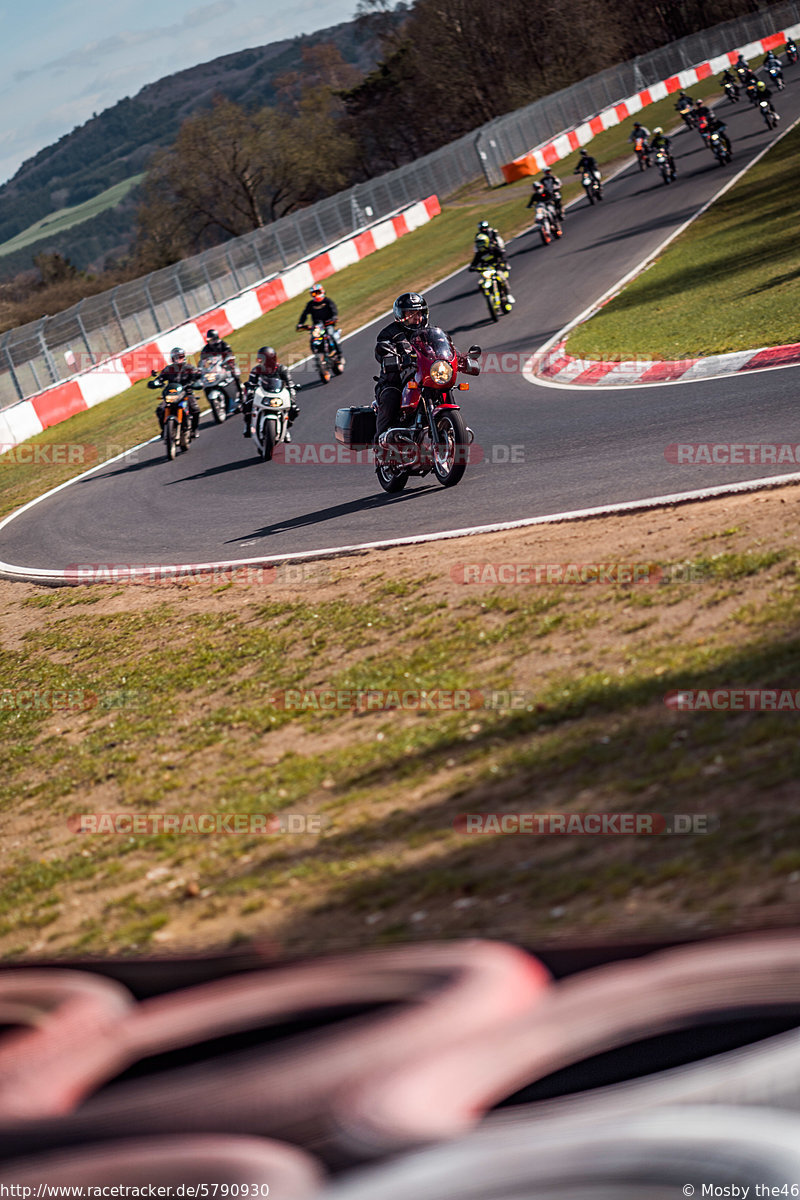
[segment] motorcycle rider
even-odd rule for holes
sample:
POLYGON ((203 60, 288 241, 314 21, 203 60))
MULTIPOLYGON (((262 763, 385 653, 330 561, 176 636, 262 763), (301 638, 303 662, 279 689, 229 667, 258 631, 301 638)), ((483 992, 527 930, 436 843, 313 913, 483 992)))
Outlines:
POLYGON ((749 69, 748 65, 741 52, 738 52, 737 60, 733 65, 734 70, 738 73, 744 83, 744 76, 749 69))
MULTIPOLYGON (((260 380, 277 376, 289 391, 292 403, 289 412, 289 428, 300 413, 295 398, 297 390, 288 368, 279 363, 276 350, 270 346, 262 346, 257 353, 256 364, 251 371, 245 386, 245 398, 243 403, 244 430, 242 435, 246 438, 252 437, 251 422, 254 394, 260 380)), ((286 441, 291 441, 291 435, 287 430, 286 441)))
POLYGON ((706 131, 710 140, 710 135, 715 132, 719 134, 728 151, 728 154, 732 156, 732 148, 731 143, 726 133, 726 124, 712 113, 708 122, 706 131))
POLYGON ((334 301, 326 295, 324 288, 319 284, 314 284, 309 291, 310 299, 306 304, 298 320, 297 329, 303 328, 307 317, 311 318, 312 325, 321 324, 331 333, 338 351, 342 332, 336 327, 338 318, 338 309, 334 301))
POLYGON ((588 154, 585 148, 583 148, 578 163, 573 173, 588 173, 600 184, 600 171, 597 163, 594 157, 588 154))
POLYGON ((759 80, 756 85, 755 90, 755 101, 757 104, 764 99, 768 101, 770 111, 775 115, 776 119, 780 119, 779 115, 774 108, 772 101, 772 91, 763 80, 759 80))
POLYGON ((561 191, 561 179, 553 174, 553 172, 548 166, 543 173, 541 181, 541 185, 545 192, 548 200, 555 210, 559 220, 563 219, 563 213, 561 191))
MULTIPOLYGON (((511 269, 505 257, 503 250, 492 244, 488 234, 480 232, 475 237, 475 252, 468 269, 471 272, 493 267, 500 271, 505 272, 507 277, 511 269)), ((506 298, 510 305, 516 301, 509 291, 506 282, 505 287, 506 298)))
POLYGON ((402 398, 402 370, 414 358, 410 339, 415 332, 429 325, 429 312, 427 303, 422 295, 415 293, 402 293, 393 303, 393 320, 379 331, 376 341, 375 356, 381 368, 380 376, 376 377, 375 396, 377 413, 376 432, 377 438, 396 423, 399 417, 402 398))
POLYGON ((682 90, 681 90, 675 104, 675 108, 684 121, 687 127, 691 128, 693 121, 693 112, 695 103, 694 99, 682 90))
POLYGON ((706 143, 708 140, 709 126, 713 115, 711 109, 706 105, 704 101, 698 99, 695 103, 694 114, 697 128, 706 143))
POLYGON ((199 359, 199 364, 202 369, 204 358, 223 357, 223 366, 233 373, 240 405, 244 400, 240 369, 237 365, 232 349, 227 342, 220 338, 219 331, 212 327, 205 335, 205 343, 200 352, 199 359))
POLYGON ((732 99, 738 98, 739 90, 739 82, 738 77, 735 77, 730 70, 726 68, 721 77, 720 81, 726 94, 732 99))
POLYGON ((476 247, 478 237, 483 234, 489 237, 490 243, 502 253, 505 249, 505 242, 498 230, 493 227, 485 220, 481 220, 478 224, 475 240, 476 247))
POLYGON ((654 128, 650 149, 654 154, 660 150, 662 150, 666 152, 672 175, 674 179, 677 173, 674 159, 671 150, 671 139, 664 134, 662 127, 658 126, 654 128))
POLYGON ((798 49, 794 39, 791 38, 787 40, 784 50, 786 54, 788 63, 793 63, 797 62, 798 56, 798 49))
MULTIPOLYGON (((191 389, 196 386, 202 375, 202 370, 187 363, 185 350, 176 346, 170 353, 170 363, 159 372, 153 372, 153 376, 147 383, 148 388, 153 389, 170 384, 181 385, 185 390, 185 397, 192 420, 191 435, 193 439, 199 438, 198 427, 200 416, 200 409, 191 389)), ((162 436, 164 429, 166 402, 163 398, 155 410, 162 436)))

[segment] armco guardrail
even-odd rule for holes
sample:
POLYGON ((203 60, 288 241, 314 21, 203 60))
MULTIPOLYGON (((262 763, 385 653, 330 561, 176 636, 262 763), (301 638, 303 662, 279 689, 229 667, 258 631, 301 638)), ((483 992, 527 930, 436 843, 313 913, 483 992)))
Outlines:
POLYGON ((94 363, 154 337, 266 280, 289 266, 365 229, 371 224, 433 193, 443 198, 483 174, 491 186, 504 182, 503 165, 607 110, 691 64, 709 61, 734 48, 740 48, 800 22, 800 0, 783 0, 753 15, 716 26, 609 69, 493 121, 422 158, 285 217, 264 228, 83 301, 64 312, 0 335, 0 410, 74 376, 73 358, 89 354, 94 363))
POLYGON ((155 337, 95 364, 88 355, 74 361, 78 371, 72 378, 0 411, 0 453, 8 450, 45 429, 120 393, 167 362, 170 348, 177 344, 191 354, 199 350, 204 342, 204 331, 213 324, 224 336, 301 293, 317 282, 387 245, 428 221, 440 211, 438 197, 430 196, 389 218, 264 282, 241 293, 226 303, 177 326, 158 331, 155 337))

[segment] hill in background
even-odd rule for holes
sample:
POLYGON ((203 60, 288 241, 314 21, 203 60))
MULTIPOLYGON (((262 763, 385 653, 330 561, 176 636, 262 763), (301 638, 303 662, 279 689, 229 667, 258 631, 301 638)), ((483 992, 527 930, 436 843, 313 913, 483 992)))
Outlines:
POLYGON ((229 54, 163 78, 100 113, 24 163, 11 180, 0 187, 0 278, 8 279, 31 266, 34 253, 57 252, 69 258, 79 269, 101 269, 107 260, 123 255, 130 246, 139 196, 137 187, 127 190, 123 199, 86 219, 78 211, 75 224, 69 224, 60 211, 78 206, 143 173, 154 150, 172 143, 182 122, 199 109, 210 107, 214 95, 222 95, 245 107, 258 107, 276 102, 276 80, 285 73, 302 70, 304 50, 324 42, 335 44, 345 62, 365 72, 373 68, 381 55, 374 24, 362 18, 309 34, 229 54), (46 223, 41 228, 41 237, 3 255, 2 245, 54 213, 59 213, 58 231, 49 235, 46 223))

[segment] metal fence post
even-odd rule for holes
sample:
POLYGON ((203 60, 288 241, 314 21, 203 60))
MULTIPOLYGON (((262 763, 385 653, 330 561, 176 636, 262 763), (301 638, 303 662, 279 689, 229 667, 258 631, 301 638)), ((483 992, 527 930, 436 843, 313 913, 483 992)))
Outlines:
POLYGON ((119 289, 119 285, 111 291, 110 304, 119 328, 123 341, 123 346, 126 344, 127 336, 119 311, 116 299, 116 294, 119 289))
POLYGON ((46 314, 39 322, 36 332, 42 354, 53 384, 59 382, 60 377, 57 371, 56 365, 50 350, 46 342, 43 330, 45 323, 50 317, 46 314))
POLYGON ((241 286, 239 280, 231 255, 230 250, 226 249, 225 256, 227 262, 234 281, 234 284, 237 291, 241 290, 241 286))
POLYGON ((94 358, 80 311, 85 301, 85 298, 77 303, 75 314, 75 319, 80 331, 82 339, 89 357, 90 363, 94 364, 94 358))
POLYGON ((7 361, 12 382, 15 389, 20 400, 24 399, 23 391, 16 373, 10 351, 8 347, 8 342, 11 331, 8 331, 4 337, 2 347, 7 361))
POLYGON ((155 332, 158 333, 158 321, 149 286, 150 277, 148 274, 143 281, 143 287, 144 295, 148 305, 153 322, 155 332))

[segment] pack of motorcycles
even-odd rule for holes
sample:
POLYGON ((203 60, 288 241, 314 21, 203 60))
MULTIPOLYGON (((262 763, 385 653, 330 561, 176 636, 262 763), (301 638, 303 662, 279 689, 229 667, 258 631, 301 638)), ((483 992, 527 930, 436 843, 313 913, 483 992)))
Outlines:
MULTIPOLYGON (((458 352, 446 331, 430 326, 409 337, 414 357, 401 375, 402 397, 399 424, 376 438, 376 404, 337 409, 334 429, 336 441, 351 451, 372 451, 378 482, 387 493, 401 492, 410 478, 432 474, 444 488, 456 485, 464 475, 474 434, 465 423, 454 393, 470 389, 463 376, 478 376, 481 347, 472 345, 466 355, 458 352)), ((255 449, 261 461, 271 461, 276 446, 288 440, 292 395, 277 375, 259 382, 253 397, 252 429, 255 449)), ((219 424, 239 410, 237 380, 221 359, 205 359, 201 384, 214 419, 219 424)), ((166 403, 164 438, 167 457, 173 459, 178 449, 187 450, 190 443, 188 410, 182 388, 167 384, 162 395, 166 403)), ((310 326, 310 350, 322 384, 343 373, 345 362, 337 340, 325 325, 310 326)), ((478 281, 493 322, 512 309, 507 287, 508 273, 500 264, 481 268, 478 281)), ((545 245, 563 234, 560 195, 537 201, 533 230, 545 245)), ((719 162, 730 161, 730 150, 722 136, 699 126, 689 111, 679 113, 690 128, 697 128, 719 162)), ((583 171, 581 182, 590 205, 602 199, 602 181, 590 171, 583 171)), ((666 151, 656 151, 654 157, 665 184, 675 179, 666 151)), ((640 170, 650 166, 649 152, 645 144, 633 146, 640 170)), ((766 123, 773 129, 777 120, 768 100, 757 101, 766 123)), ((725 84, 725 93, 732 104, 739 100, 737 85, 725 84)), ((769 72, 779 91, 784 85, 780 68, 769 72)))

